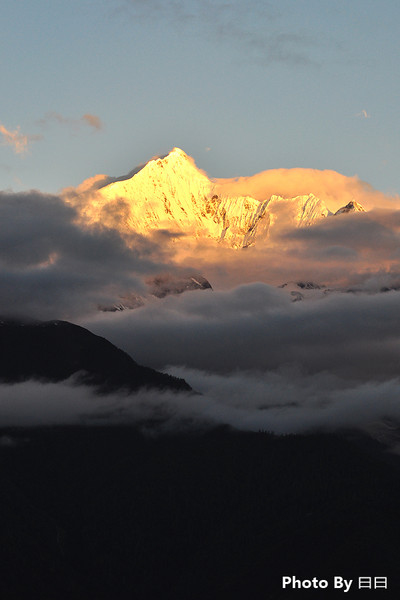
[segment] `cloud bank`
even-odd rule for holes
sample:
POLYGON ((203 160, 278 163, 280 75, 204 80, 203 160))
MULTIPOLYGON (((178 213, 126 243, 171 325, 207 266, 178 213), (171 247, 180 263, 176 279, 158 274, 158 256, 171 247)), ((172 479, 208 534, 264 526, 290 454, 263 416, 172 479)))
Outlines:
POLYGON ((83 323, 93 332, 106 337, 127 351, 138 361, 183 378, 203 396, 145 399, 146 408, 156 406, 164 428, 185 427, 201 424, 228 424, 236 428, 254 430, 263 429, 279 433, 356 428, 367 430, 378 438, 397 444, 400 407, 398 400, 400 361, 399 291, 375 293, 335 293, 313 300, 293 303, 285 290, 258 283, 218 292, 202 291, 165 299, 130 312, 99 316, 83 323))
POLYGON ((310 281, 330 287, 344 287, 376 289, 397 286, 400 272, 399 255, 399 211, 391 209, 372 210, 366 213, 348 214, 327 217, 310 227, 294 228, 290 208, 276 206, 271 218, 272 226, 268 229, 257 233, 255 246, 234 251, 210 239, 172 238, 169 242, 166 237, 164 242, 174 263, 186 268, 195 267, 210 281, 214 289, 232 288, 242 283, 263 282, 278 286, 290 281, 310 281))
MULTIPOLYGON (((33 192, 16 194, 3 192, 0 196, 0 216, 4 225, 0 234, 1 287, 0 312, 13 310, 40 317, 71 318, 114 300, 119 296, 143 291, 143 280, 158 273, 198 272, 208 279, 215 290, 232 289, 239 285, 261 282, 277 286, 289 281, 309 280, 328 286, 378 291, 382 288, 398 287, 400 279, 400 212, 392 209, 373 210, 366 213, 348 214, 325 218, 311 227, 293 228, 290 211, 273 214, 274 227, 258 237, 254 247, 235 251, 208 238, 194 238, 168 231, 160 231, 144 237, 133 232, 120 234, 117 227, 124 214, 124 203, 113 206, 115 229, 109 229, 99 226, 88 228, 79 223, 75 209, 61 198, 33 192)), ((88 194, 95 193, 90 190, 103 184, 104 176, 90 179, 88 194)), ((73 191, 75 202, 79 202, 79 193, 73 191)))
MULTIPOLYGON (((273 228, 251 248, 237 252, 206 239, 190 240, 183 234, 178 241, 172 232, 161 232, 145 238, 134 233, 120 235, 117 230, 79 225, 75 209, 58 197, 38 193, 0 193, 0 216, 3 226, 0 235, 0 314, 19 314, 25 316, 73 320, 125 350, 140 364, 162 369, 185 379, 201 396, 166 394, 144 391, 134 396, 116 395, 99 398, 94 392, 68 382, 54 386, 30 382, 13 386, 1 386, 3 424, 31 423, 52 422, 112 422, 158 423, 161 429, 225 423, 243 429, 264 429, 283 432, 342 427, 368 427, 376 421, 398 421, 398 394, 400 363, 400 267, 400 211, 394 210, 388 199, 358 180, 333 173, 298 170, 268 172, 247 180, 220 181, 221 189, 243 190, 256 196, 268 193, 269 187, 284 196, 301 193, 297 186, 313 185, 312 192, 336 200, 341 207, 350 195, 365 205, 367 201, 382 207, 368 212, 327 217, 311 227, 293 229, 289 215, 282 213, 273 228), (211 283, 216 291, 202 290, 148 301, 138 309, 116 313, 99 313, 99 305, 113 304, 121 293, 142 293, 147 276, 189 267, 198 269, 211 283), (336 290, 304 302, 292 302, 291 294, 275 286, 299 278, 334 286, 336 290)), ((93 179, 86 192, 102 184, 103 177, 93 179)))
POLYGON ((86 230, 75 223, 76 213, 72 208, 64 204, 60 198, 33 191, 25 193, 0 193, 0 219, 3 224, 0 236, 0 314, 5 315, 12 313, 39 318, 72 318, 90 311, 96 311, 99 305, 113 304, 119 293, 143 290, 142 276, 165 269, 162 249, 155 243, 132 233, 129 248, 117 232, 99 227, 86 230))
POLYGON ((46 384, 32 381, 11 385, 0 385, 0 427, 80 424, 85 425, 134 425, 150 433, 157 433, 194 430, 221 425, 228 425, 237 429, 252 431, 264 430, 280 434, 347 429, 361 429, 393 446, 398 443, 398 431, 395 424, 400 418, 400 406, 398 402, 399 379, 374 384, 346 385, 331 376, 301 377, 294 375, 291 379, 275 374, 261 375, 257 378, 246 373, 238 373, 228 376, 210 376, 203 372, 175 369, 174 374, 189 376, 202 391, 202 395, 191 395, 180 393, 144 391, 133 394, 113 394, 99 397, 91 389, 74 385, 72 381, 56 384, 46 384))
POLYGON ((319 373, 329 373, 341 378, 359 382, 380 381, 397 377, 399 373, 400 329, 399 291, 371 294, 349 293, 334 293, 314 301, 292 302, 290 294, 266 284, 257 283, 243 286, 227 291, 197 291, 151 303, 136 310, 113 315, 102 315, 83 322, 92 332, 102 335, 128 352, 139 362, 157 368, 164 368, 168 365, 178 365, 215 374, 231 373, 236 371, 267 372, 287 369, 299 371, 307 376, 319 373))
MULTIPOLYGON (((356 201, 366 208, 368 213, 355 215, 349 214, 327 218, 310 227, 296 229, 296 202, 272 202, 269 210, 270 218, 258 224, 255 247, 234 251, 203 236, 194 238, 181 231, 153 231, 153 240, 161 244, 170 264, 174 267, 200 271, 211 283, 215 289, 258 281, 279 285, 293 279, 307 279, 332 286, 359 285, 375 277, 397 278, 399 268, 397 252, 399 216, 395 206, 399 198, 387 196, 354 176, 350 177, 331 171, 297 168, 268 170, 253 176, 228 179, 213 179, 214 192, 221 197, 250 196, 263 203, 274 195, 286 198, 312 194, 323 201, 332 213, 352 201, 356 201)), ((113 178, 100 175, 87 180, 77 188, 64 190, 64 197, 85 214, 85 204, 96 204, 96 190, 112 182, 127 179, 139 171, 143 164, 125 177, 113 178)), ((104 205, 104 219, 111 228, 129 230, 129 205, 123 198, 104 205)))
POLYGON ((374 208, 393 208, 395 204, 399 200, 398 196, 390 197, 375 189, 369 184, 361 180, 356 176, 347 176, 331 170, 321 170, 305 168, 292 168, 290 169, 273 169, 264 171, 251 176, 226 179, 213 179, 220 194, 233 195, 250 195, 261 202, 272 195, 277 195, 288 198, 304 195, 313 194, 324 201, 330 210, 334 212, 354 199, 361 204, 368 210, 374 208))

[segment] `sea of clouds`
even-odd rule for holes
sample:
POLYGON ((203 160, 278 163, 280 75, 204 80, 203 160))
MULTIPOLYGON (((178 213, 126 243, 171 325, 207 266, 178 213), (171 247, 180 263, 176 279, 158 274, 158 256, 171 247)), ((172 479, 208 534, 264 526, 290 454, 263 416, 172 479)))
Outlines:
MULTIPOLYGON (((130 396, 123 392, 105 397, 72 381, 56 384, 29 382, 0 386, 0 421, 2 425, 66 422, 158 422, 160 428, 185 427, 209 423, 228 424, 241 429, 265 429, 281 433, 342 427, 364 427, 377 421, 389 423, 399 418, 400 332, 400 213, 390 200, 354 178, 314 172, 309 174, 326 194, 342 205, 352 196, 359 202, 377 206, 368 212, 330 217, 309 228, 292 230, 283 218, 264 243, 239 251, 218 245, 212 240, 178 240, 166 231, 146 238, 132 233, 130 237, 100 226, 90 229, 80 225, 76 211, 60 197, 35 192, 0 192, 0 217, 3 224, 0 236, 0 315, 71 320, 104 337, 130 354, 138 362, 185 378, 198 394, 145 391, 130 396), (144 294, 146 277, 165 272, 179 274, 192 271, 206 276, 214 288, 150 300, 135 310, 103 314, 97 308, 117 302, 122 294, 144 294), (307 279, 337 291, 298 303, 278 284, 307 279), (341 203, 335 181, 344 199, 341 203)), ((285 189, 294 187, 300 176, 294 169, 292 182, 285 172, 285 189)), ((240 179, 223 183, 237 192, 245 182, 240 179)), ((256 198, 261 185, 256 176, 252 182, 256 198)), ((269 174, 276 192, 278 173, 269 174)))

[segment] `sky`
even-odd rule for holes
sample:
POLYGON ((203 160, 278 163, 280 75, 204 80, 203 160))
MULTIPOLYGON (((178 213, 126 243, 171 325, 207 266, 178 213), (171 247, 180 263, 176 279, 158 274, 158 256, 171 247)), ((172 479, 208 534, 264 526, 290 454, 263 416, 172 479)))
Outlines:
POLYGON ((272 0, 69 0, 37 0, 33 3, 2 1, 3 30, 0 42, 1 51, 0 76, 3 83, 0 110, 0 189, 19 191, 35 189, 52 194, 67 186, 73 186, 98 173, 119 177, 154 156, 181 146, 211 178, 247 176, 268 169, 301 167, 333 170, 347 176, 357 176, 384 193, 394 195, 400 192, 399 155, 399 128, 398 27, 400 7, 396 0, 272 0))

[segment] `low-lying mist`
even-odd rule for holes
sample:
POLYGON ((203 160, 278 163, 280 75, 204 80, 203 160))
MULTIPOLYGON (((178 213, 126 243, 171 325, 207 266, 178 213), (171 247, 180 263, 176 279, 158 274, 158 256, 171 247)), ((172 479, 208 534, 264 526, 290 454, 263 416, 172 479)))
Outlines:
POLYGON ((217 375, 191 369, 174 367, 170 372, 187 380, 200 394, 191 394, 145 390, 132 394, 123 392, 100 396, 93 389, 76 385, 71 381, 55 384, 32 381, 11 385, 0 385, 0 404, 1 408, 0 427, 23 427, 61 425, 134 425, 150 433, 190 431, 222 425, 228 425, 235 429, 251 431, 263 430, 280 434, 353 429, 380 431, 393 427, 400 421, 400 405, 398 401, 400 378, 382 382, 353 384, 328 374, 304 376, 298 372, 257 373, 239 372, 227 375, 217 375))

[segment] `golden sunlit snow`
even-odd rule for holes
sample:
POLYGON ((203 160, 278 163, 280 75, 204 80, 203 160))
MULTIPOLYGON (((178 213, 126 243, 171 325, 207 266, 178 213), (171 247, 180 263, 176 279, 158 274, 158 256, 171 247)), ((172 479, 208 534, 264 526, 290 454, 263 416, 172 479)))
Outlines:
POLYGON ((93 192, 85 191, 85 185, 80 186, 81 193, 73 201, 84 221, 88 224, 100 223, 104 226, 115 228, 124 233, 132 231, 145 235, 156 230, 167 230, 172 233, 195 237, 207 237, 234 248, 248 247, 255 243, 256 238, 266 238, 270 228, 278 219, 296 227, 308 226, 331 213, 324 202, 311 194, 297 196, 293 198, 283 198, 279 196, 267 196, 262 200, 249 196, 224 195, 220 182, 210 180, 181 149, 175 148, 165 158, 156 158, 150 161, 130 178, 113 182, 93 192))

